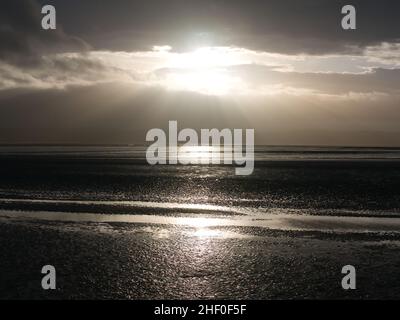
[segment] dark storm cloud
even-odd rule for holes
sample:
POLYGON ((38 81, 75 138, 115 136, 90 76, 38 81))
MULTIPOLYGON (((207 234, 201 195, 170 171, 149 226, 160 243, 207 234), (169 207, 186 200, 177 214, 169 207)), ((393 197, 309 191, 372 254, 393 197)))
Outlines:
POLYGON ((334 0, 262 0, 171 0, 167 1, 151 0, 144 1, 134 0, 101 1, 97 0, 75 1, 54 0, 40 2, 53 4, 57 7, 60 20, 68 32, 84 39, 99 49, 118 50, 146 50, 155 45, 169 44, 177 50, 184 50, 195 46, 210 45, 236 46, 265 51, 295 54, 300 53, 316 54, 346 52, 360 52, 363 47, 383 42, 397 42, 400 37, 400 2, 395 0, 354 0, 350 1, 334 0), (347 4, 353 4, 357 10, 357 31, 344 31, 341 27, 341 7, 347 4))
POLYGON ((71 51, 81 51, 86 49, 87 45, 79 38, 67 35, 63 30, 61 26, 58 26, 57 30, 47 31, 43 30, 41 26, 41 7, 33 0, 6 0, 1 2, 0 7, 0 60, 15 64, 20 64, 27 65, 37 63, 41 54, 71 51))
POLYGON ((73 54, 71 55, 63 55, 45 56, 32 59, 30 64, 24 64, 22 68, 0 62, 0 90, 15 88, 33 88, 40 89, 52 87, 65 87, 69 85, 86 85, 104 81, 104 79, 111 81, 125 77, 129 79, 134 79, 135 75, 132 71, 123 70, 103 64, 101 60, 90 57, 85 54, 73 54))

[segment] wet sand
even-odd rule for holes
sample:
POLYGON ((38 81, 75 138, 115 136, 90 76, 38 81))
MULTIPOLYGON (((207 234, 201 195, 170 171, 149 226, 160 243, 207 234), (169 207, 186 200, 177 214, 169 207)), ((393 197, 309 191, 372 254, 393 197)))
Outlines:
POLYGON ((208 299, 317 299, 334 298, 398 299, 400 295, 400 279, 398 275, 400 264, 400 234, 395 232, 335 232, 276 230, 264 228, 233 226, 193 227, 186 225, 177 225, 113 222, 85 222, 51 221, 3 216, 0 220, 0 243, 1 299, 208 299), (41 267, 47 264, 53 264, 57 270, 57 290, 49 292, 41 289, 41 267), (341 288, 341 269, 346 263, 357 267, 357 290, 347 292, 341 288))

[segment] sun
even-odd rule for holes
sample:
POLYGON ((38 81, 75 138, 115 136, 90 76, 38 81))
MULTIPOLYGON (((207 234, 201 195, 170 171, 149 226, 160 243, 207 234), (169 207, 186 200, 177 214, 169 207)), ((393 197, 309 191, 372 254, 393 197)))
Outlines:
POLYGON ((190 91, 214 95, 223 95, 228 94, 238 89, 241 83, 240 79, 232 74, 227 67, 239 63, 228 51, 221 48, 204 47, 191 52, 172 55, 167 64, 169 70, 166 76, 166 86, 171 89, 190 91))
POLYGON ((197 69, 201 69, 217 67, 233 65, 238 62, 236 58, 229 49, 221 47, 204 47, 195 50, 191 52, 187 52, 179 54, 172 56, 169 62, 171 67, 180 68, 197 69))
POLYGON ((238 83, 238 79, 232 77, 228 75, 224 74, 224 71, 218 70, 192 70, 185 72, 175 72, 168 75, 168 82, 167 86, 172 89, 176 89, 188 91, 192 91, 206 94, 217 95, 225 95, 233 91, 235 87, 238 83))

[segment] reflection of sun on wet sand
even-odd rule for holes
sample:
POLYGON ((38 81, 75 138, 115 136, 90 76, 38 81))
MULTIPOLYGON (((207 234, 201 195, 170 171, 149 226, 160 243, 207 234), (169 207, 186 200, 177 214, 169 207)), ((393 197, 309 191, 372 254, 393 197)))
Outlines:
MULTIPOLYGON (((256 214, 232 216, 228 218, 224 216, 219 217, 214 214, 212 217, 199 214, 192 215, 188 214, 181 218, 178 213, 174 216, 150 215, 152 214, 142 215, 113 214, 73 213, 64 212, 16 211, 6 211, 4 210, 0 212, 0 220, 38 220, 72 222, 95 222, 114 223, 112 222, 158 225, 166 225, 190 227, 194 228, 201 234, 207 235, 208 230, 212 236, 213 233, 206 228, 231 227, 243 227, 266 228, 272 230, 297 231, 314 231, 343 233, 347 232, 356 233, 369 233, 373 232, 382 233, 386 232, 395 233, 400 233, 400 218, 378 217, 325 216, 284 214, 256 214)), ((194 208, 202 206, 192 206, 194 208)))
MULTIPOLYGON (((174 299, 213 298, 240 299, 296 298, 396 298, 400 292, 396 271, 400 261, 400 231, 398 218, 378 218, 333 218, 328 220, 298 216, 294 222, 304 221, 302 227, 285 218, 280 221, 281 227, 274 228, 252 226, 265 220, 252 220, 239 221, 249 217, 237 217, 237 223, 228 223, 231 218, 138 216, 36 212, 11 212, 1 211, 0 216, 0 241, 8 244, 2 246, 1 253, 7 263, 2 265, 2 275, 7 274, 5 286, 12 286, 16 290, 2 291, 2 298, 95 298, 150 299, 169 298, 174 299), (59 271, 57 292, 50 294, 33 285, 25 285, 36 281, 35 275, 43 264, 52 262, 59 271), (357 265, 358 287, 356 292, 343 291, 340 285, 341 269, 344 264, 357 265), (12 233, 13 241, 7 241, 12 233)), ((266 221, 281 220, 276 216, 268 217, 266 221)))

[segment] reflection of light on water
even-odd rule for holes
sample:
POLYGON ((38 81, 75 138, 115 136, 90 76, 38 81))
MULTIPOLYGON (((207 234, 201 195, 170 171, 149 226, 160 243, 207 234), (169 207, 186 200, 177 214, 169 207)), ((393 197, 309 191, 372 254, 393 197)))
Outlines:
POLYGON ((179 218, 179 224, 181 224, 190 227, 194 229, 186 233, 189 234, 187 235, 202 238, 212 238, 219 237, 224 238, 228 237, 228 233, 221 229, 217 230, 209 228, 211 227, 220 226, 224 225, 221 219, 209 218, 179 218))
POLYGON ((185 163, 187 162, 201 164, 207 164, 212 162, 212 160, 219 162, 226 158, 226 160, 232 160, 232 147, 208 146, 183 146, 179 148, 178 155, 179 161, 185 163))
POLYGON ((184 162, 199 163, 197 164, 203 163, 207 163, 211 162, 212 157, 213 153, 218 154, 219 154, 220 151, 210 146, 185 146, 179 148, 179 152, 178 155, 180 162, 184 162))
POLYGON ((219 230, 215 230, 204 228, 199 228, 192 232, 191 231, 191 235, 202 238, 217 237, 223 237, 224 235, 224 233, 223 232, 219 230))
POLYGON ((208 218, 178 218, 177 220, 177 224, 184 225, 195 228, 199 229, 200 228, 205 228, 213 226, 219 226, 223 225, 223 223, 224 219, 208 218))

